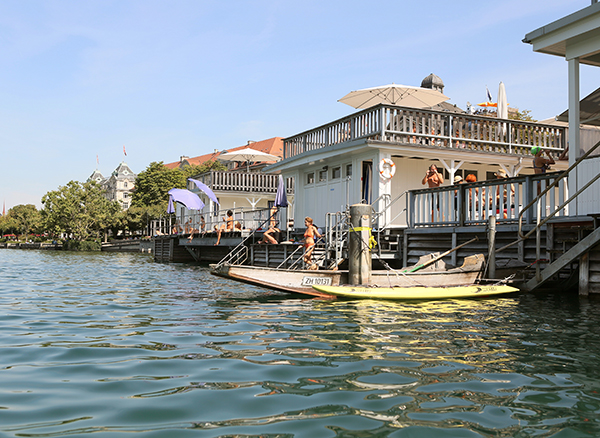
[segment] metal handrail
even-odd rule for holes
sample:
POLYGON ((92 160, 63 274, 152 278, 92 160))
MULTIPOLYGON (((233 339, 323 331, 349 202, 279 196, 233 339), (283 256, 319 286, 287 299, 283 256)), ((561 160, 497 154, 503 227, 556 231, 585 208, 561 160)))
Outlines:
POLYGON ((245 248, 245 243, 259 231, 259 227, 262 232, 262 227, 266 225, 269 221, 273 220, 278 212, 278 210, 273 213, 263 222, 260 225, 257 229, 255 229, 235 247, 216 264, 217 269, 221 268, 224 264, 229 263, 241 251, 239 251, 242 247, 245 248))
MULTIPOLYGON (((394 204, 398 201, 410 191, 406 190, 400 194, 386 205, 380 212, 376 212, 373 208, 373 206, 380 198, 391 197, 389 194, 382 195, 374 201, 371 205, 372 209, 375 213, 372 219, 372 223, 374 223, 394 204)), ((379 227, 379 231, 386 230, 387 226, 394 222, 402 213, 406 212, 406 206, 403 210, 388 223, 385 223, 383 227, 379 227)))
MULTIPOLYGON (((540 259, 540 233, 541 227, 545 224, 561 210, 567 205, 574 200, 591 185, 600 178, 600 173, 597 175, 560 205, 542 220, 540 220, 540 204, 543 197, 563 179, 585 159, 600 146, 600 140, 583 155, 576 160, 571 166, 559 175, 551 185, 550 185, 520 211, 518 218, 518 231, 519 239, 504 246, 497 250, 496 253, 507 249, 525 240, 536 231, 536 258, 540 259), (536 226, 524 235, 522 231, 522 218, 525 212, 534 205, 538 210, 536 226)), ((539 271, 539 267, 535 268, 539 271)))

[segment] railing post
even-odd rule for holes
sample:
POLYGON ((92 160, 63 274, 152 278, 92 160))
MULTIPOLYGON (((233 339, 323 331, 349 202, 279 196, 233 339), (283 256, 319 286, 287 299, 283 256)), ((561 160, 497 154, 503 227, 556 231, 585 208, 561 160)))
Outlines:
POLYGON ((415 226, 415 214, 416 216, 415 205, 416 196, 413 192, 409 192, 409 196, 407 199, 407 212, 408 224, 410 228, 414 228, 415 226))
POLYGON ((459 226, 464 226, 466 218, 466 205, 468 197, 466 195, 466 189, 462 183, 457 186, 459 187, 458 196, 457 202, 458 202, 457 208, 458 218, 457 218, 459 226))
POLYGON ((453 148, 453 140, 452 142, 453 136, 453 119, 452 115, 449 115, 448 121, 449 139, 449 147, 452 148, 453 148))
MULTIPOLYGON (((535 197, 533 194, 533 187, 534 185, 531 176, 526 176, 525 187, 525 196, 524 205, 528 205, 532 202, 535 197)), ((525 224, 532 224, 532 214, 531 209, 528 209, 525 215, 525 224)))

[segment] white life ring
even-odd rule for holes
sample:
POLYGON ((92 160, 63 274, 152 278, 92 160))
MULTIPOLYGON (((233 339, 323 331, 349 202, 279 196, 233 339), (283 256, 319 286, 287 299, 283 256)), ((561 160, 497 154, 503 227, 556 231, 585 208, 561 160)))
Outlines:
POLYGON ((386 179, 391 179, 395 174, 396 168, 395 164, 392 160, 388 158, 385 158, 380 161, 379 166, 379 171, 381 178, 386 179))

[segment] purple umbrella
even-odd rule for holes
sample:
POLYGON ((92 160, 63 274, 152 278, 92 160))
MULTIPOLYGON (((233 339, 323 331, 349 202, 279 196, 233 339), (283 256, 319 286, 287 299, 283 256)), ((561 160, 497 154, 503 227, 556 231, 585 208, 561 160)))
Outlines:
POLYGON ((187 209, 192 210, 200 210, 204 207, 204 203, 201 200, 198 195, 188 190, 182 189, 172 188, 168 193, 170 197, 170 204, 169 208, 172 208, 172 201, 174 201, 183 204, 187 209))
POLYGON ((200 181, 190 178, 188 178, 188 180, 194 182, 198 189, 205 193, 213 202, 220 205, 216 196, 214 193, 207 185, 200 181))
POLYGON ((280 175, 279 174, 279 179, 278 188, 276 194, 275 201, 274 205, 277 207, 287 207, 288 203, 286 193, 286 189, 284 181, 282 176, 280 175))

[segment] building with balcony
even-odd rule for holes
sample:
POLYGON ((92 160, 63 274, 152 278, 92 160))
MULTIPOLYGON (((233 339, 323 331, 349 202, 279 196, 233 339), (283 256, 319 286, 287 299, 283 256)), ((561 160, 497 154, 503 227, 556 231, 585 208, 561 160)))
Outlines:
MULTIPOLYGON (((568 165, 563 153, 566 147, 567 129, 561 126, 469 114, 447 103, 429 108, 413 108, 382 103, 284 139, 283 160, 268 167, 266 171, 279 173, 295 180, 295 192, 294 217, 311 216, 318 223, 323 223, 326 213, 345 210, 348 205, 363 202, 374 205, 375 211, 386 211, 382 218, 388 226, 406 226, 405 203, 391 201, 409 190, 423 188, 422 180, 430 164, 434 164, 446 175, 444 185, 451 185, 455 177, 473 174, 478 181, 493 179, 500 169, 510 177, 534 173, 530 148, 541 145, 555 160, 554 170, 566 169, 568 165), (396 174, 391 178, 382 177, 380 166, 383 160, 392 160, 396 174)), ((430 77, 430 82, 423 85, 442 87, 441 79, 430 77)))

